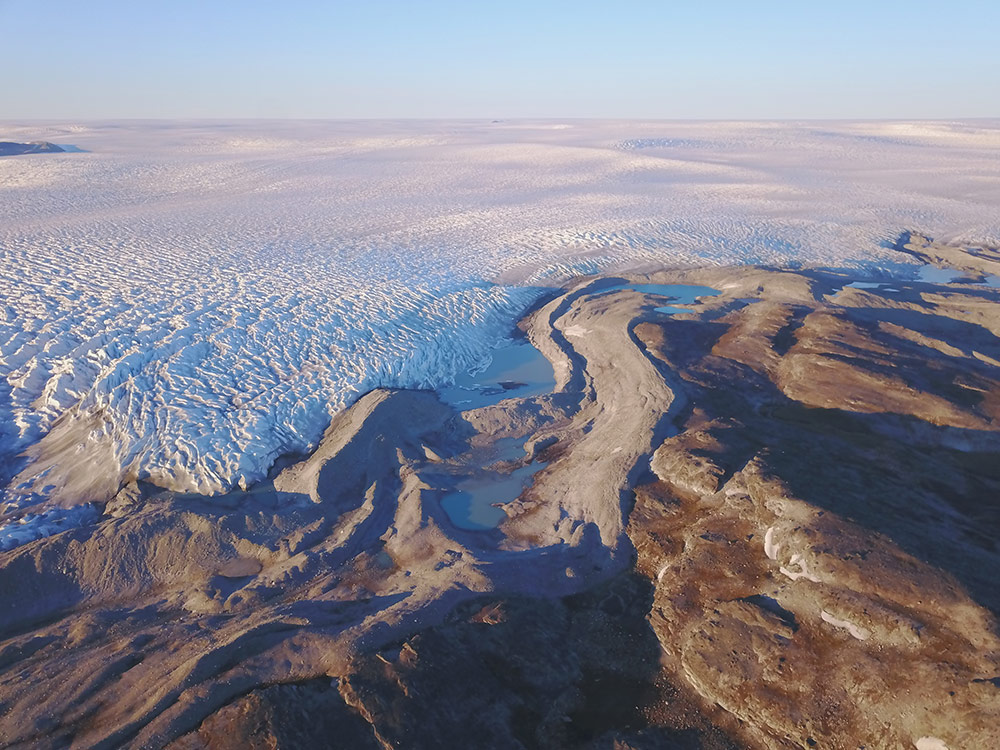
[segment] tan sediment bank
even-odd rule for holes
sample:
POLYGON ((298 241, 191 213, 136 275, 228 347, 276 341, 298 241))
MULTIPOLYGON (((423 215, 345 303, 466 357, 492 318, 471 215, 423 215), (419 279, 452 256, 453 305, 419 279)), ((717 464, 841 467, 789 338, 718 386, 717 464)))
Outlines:
MULTIPOLYGON (((427 391, 371 392, 334 420, 317 451, 251 491, 209 500, 131 485, 109 503, 103 521, 0 554, 0 745, 14 747, 687 748, 984 748, 1000 746, 1000 640, 997 636, 1000 494, 1000 290, 982 284, 893 281, 889 289, 840 287, 852 280, 829 272, 717 268, 655 273, 642 282, 707 285, 721 291, 679 315, 656 312, 665 300, 628 289, 596 294, 603 281, 586 279, 533 312, 521 326, 554 367, 554 393, 459 413, 427 391), (440 506, 446 479, 492 469, 502 474, 533 464, 542 468, 493 531, 456 529, 440 506), (523 453, 498 459, 498 441, 523 441, 523 453)), ((993 273, 994 255, 949 248, 912 236, 905 250, 976 274, 993 273)))

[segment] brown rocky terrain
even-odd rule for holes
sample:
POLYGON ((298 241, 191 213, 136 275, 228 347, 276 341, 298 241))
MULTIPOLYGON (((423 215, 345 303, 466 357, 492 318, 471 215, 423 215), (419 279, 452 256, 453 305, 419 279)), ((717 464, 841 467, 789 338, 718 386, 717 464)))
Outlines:
POLYGON ((675 315, 658 312, 664 298, 587 278, 538 307, 521 326, 554 367, 554 392, 461 412, 426 391, 374 391, 336 417, 314 454, 285 462, 264 485, 223 497, 184 496, 134 482, 119 492, 98 523, 0 552, 0 745, 5 747, 266 748, 788 748, 974 750, 1000 747, 1000 589, 996 585, 1000 511, 1000 290, 986 283, 1000 254, 953 247, 910 234, 898 247, 921 260, 962 270, 968 278, 945 284, 898 280, 858 289, 837 272, 728 268, 657 272, 642 282, 708 285, 721 292, 675 315), (503 476, 529 468, 538 470, 495 530, 458 529, 440 504, 461 477, 503 476))

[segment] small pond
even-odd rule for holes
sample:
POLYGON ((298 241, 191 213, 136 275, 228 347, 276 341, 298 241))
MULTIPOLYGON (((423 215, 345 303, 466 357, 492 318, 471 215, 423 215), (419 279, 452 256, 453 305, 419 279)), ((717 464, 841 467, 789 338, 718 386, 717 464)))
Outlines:
POLYGON ((498 503, 504 504, 515 500, 528 485, 535 473, 546 465, 542 463, 534 463, 504 475, 496 475, 481 477, 474 477, 460 481, 455 490, 447 494, 441 501, 441 505, 454 525, 465 530, 488 530, 496 527, 506 516, 503 510, 494 505, 498 503))
POLYGON ((692 310, 675 305, 690 305, 696 303, 699 298, 719 295, 720 291, 710 287, 695 285, 673 284, 660 284, 624 283, 601 289, 593 293, 594 297, 616 291, 627 290, 668 298, 674 304, 655 308, 656 311, 666 314, 688 313, 692 310))
POLYGON ((443 401, 463 410, 493 405, 507 398, 521 398, 537 396, 551 392, 555 385, 554 373, 551 364, 528 340, 522 338, 506 342, 493 351, 491 362, 481 370, 462 373, 456 377, 454 385, 440 389, 439 394, 443 401))

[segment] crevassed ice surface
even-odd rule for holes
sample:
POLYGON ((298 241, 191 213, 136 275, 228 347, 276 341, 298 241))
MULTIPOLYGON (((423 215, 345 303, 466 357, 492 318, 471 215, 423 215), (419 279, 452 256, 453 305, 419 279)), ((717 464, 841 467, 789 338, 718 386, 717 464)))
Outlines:
POLYGON ((545 285, 581 272, 666 264, 787 263, 888 266, 904 261, 888 247, 903 228, 970 242, 1000 243, 1000 121, 831 123, 516 122, 317 122, 0 124, 0 140, 51 140, 89 152, 0 158, 0 475, 8 514, 107 499, 130 477, 181 490, 216 493, 263 478, 277 456, 313 446, 334 413, 374 386, 437 386, 480 361, 545 285))

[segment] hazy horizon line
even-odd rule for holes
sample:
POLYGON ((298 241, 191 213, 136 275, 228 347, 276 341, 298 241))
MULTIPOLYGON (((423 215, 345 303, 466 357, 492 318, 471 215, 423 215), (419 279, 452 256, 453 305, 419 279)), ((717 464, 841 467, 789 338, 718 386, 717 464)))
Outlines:
POLYGON ((182 115, 160 116, 132 116, 36 117, 30 116, 0 117, 0 123, 35 122, 101 122, 110 121, 145 122, 221 122, 225 121, 268 122, 424 122, 459 121, 492 123, 546 121, 609 122, 641 121, 646 122, 831 122, 904 122, 1000 121, 1000 114, 992 115, 958 115, 943 117, 900 116, 888 117, 858 116, 802 117, 788 116, 758 117, 698 117, 592 116, 527 115, 507 116, 334 116, 325 117, 305 116, 188 116, 182 115))

